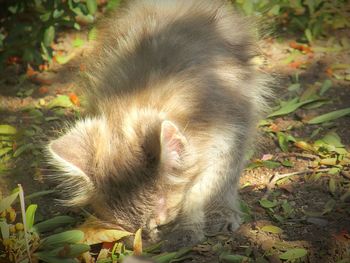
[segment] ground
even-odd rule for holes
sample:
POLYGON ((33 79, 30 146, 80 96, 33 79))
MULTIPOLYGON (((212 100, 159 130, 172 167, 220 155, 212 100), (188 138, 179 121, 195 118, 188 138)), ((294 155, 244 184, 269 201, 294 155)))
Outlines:
MULTIPOLYGON (((350 130, 349 113, 315 124, 307 123, 315 117, 333 111, 350 107, 350 59, 349 30, 338 30, 326 39, 314 41, 311 46, 295 44, 296 37, 266 38, 261 44, 263 56, 257 60, 261 69, 272 74, 275 79, 273 86, 275 97, 271 101, 272 108, 270 113, 280 109, 279 102, 299 98, 295 103, 306 102, 298 107, 289 106, 283 113, 265 119, 259 127, 258 146, 247 165, 240 182, 240 192, 243 210, 241 227, 232 235, 220 234, 195 247, 178 262, 218 262, 220 257, 221 262, 276 262, 293 261, 293 256, 287 255, 294 252, 294 262, 350 262, 350 172, 349 168, 350 130)), ((52 172, 44 162, 44 147, 49 138, 55 137, 66 121, 71 121, 83 114, 83 100, 75 90, 77 83, 75 78, 84 67, 76 61, 87 56, 86 47, 88 43, 85 33, 65 32, 60 35, 54 48, 57 53, 56 60, 47 71, 26 70, 16 64, 8 65, 0 75, 0 125, 10 125, 18 129, 11 144, 2 143, 0 170, 0 192, 5 197, 18 184, 22 185, 26 196, 36 192, 39 196, 28 200, 39 204, 35 220, 40 221, 58 214, 77 213, 57 206, 52 195, 46 194, 53 186, 47 185, 42 176, 52 172), (61 61, 72 54, 76 55, 67 64, 61 61)))

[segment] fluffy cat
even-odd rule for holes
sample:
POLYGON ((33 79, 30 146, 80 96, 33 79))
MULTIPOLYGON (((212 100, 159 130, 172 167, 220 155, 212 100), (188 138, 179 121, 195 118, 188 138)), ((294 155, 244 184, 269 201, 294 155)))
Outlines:
POLYGON ((49 144, 50 161, 63 172, 57 177, 67 205, 79 206, 90 205, 100 220, 110 227, 133 231, 142 227, 148 238, 154 240, 168 237, 176 242, 194 242, 202 239, 207 232, 213 231, 234 230, 239 226, 239 201, 237 186, 244 163, 244 157, 254 135, 259 117, 267 106, 265 97, 269 94, 266 76, 257 69, 251 60, 258 54, 256 34, 247 20, 234 13, 224 1, 216 0, 136 0, 128 2, 103 22, 82 82, 89 101, 89 114, 70 128, 60 137, 49 144))

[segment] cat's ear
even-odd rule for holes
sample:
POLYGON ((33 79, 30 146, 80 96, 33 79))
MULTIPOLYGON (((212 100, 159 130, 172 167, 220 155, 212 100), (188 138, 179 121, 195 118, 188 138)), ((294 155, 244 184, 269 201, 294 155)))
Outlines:
POLYGON ((50 142, 49 147, 49 152, 53 160, 54 164, 64 171, 70 175, 75 176, 85 176, 87 168, 87 164, 85 158, 87 154, 86 149, 83 145, 82 140, 78 135, 78 133, 70 132, 50 142))
POLYGON ((161 156, 162 162, 165 166, 166 169, 178 168, 182 165, 182 161, 186 150, 187 141, 184 135, 180 131, 176 125, 170 121, 164 120, 161 125, 160 141, 161 147, 161 156))
POLYGON ((58 189, 64 192, 62 196, 65 196, 65 200, 61 200, 63 204, 70 205, 83 205, 88 202, 95 188, 91 179, 88 175, 89 169, 89 162, 91 155, 87 141, 90 137, 88 132, 91 128, 91 123, 85 122, 80 122, 72 129, 57 139, 51 141, 48 147, 49 162, 61 172, 56 174, 48 175, 47 179, 55 181, 58 185, 58 189))

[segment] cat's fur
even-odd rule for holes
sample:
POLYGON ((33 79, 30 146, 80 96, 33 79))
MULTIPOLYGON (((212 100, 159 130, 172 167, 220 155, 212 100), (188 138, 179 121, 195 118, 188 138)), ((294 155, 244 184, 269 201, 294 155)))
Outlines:
POLYGON ((237 188, 239 177, 243 168, 246 151, 253 137, 260 114, 266 107, 266 77, 252 64, 252 59, 257 53, 257 42, 255 34, 247 21, 236 14, 221 0, 136 0, 130 1, 102 23, 102 29, 87 66, 84 88, 89 99, 90 115, 79 121, 62 136, 50 143, 49 148, 52 163, 62 170, 60 189, 64 190, 68 205, 91 205, 99 219, 117 228, 134 231, 142 227, 151 239, 156 240, 162 233, 171 233, 173 238, 191 236, 201 240, 206 231, 234 230, 239 224, 239 210, 237 188))

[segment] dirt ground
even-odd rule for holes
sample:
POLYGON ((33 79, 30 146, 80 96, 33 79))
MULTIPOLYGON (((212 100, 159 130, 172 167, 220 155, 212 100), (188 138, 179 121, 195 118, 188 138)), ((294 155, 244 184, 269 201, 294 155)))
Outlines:
MULTIPOLYGON (((343 262, 350 262, 350 196, 343 197, 350 187, 349 165, 344 165, 340 173, 330 174, 328 165, 315 167, 314 163, 318 156, 291 143, 288 151, 282 151, 275 136, 265 126, 261 126, 258 141, 259 145, 251 160, 254 164, 258 160, 270 160, 281 163, 287 159, 289 164, 271 168, 262 166, 245 170, 241 180, 241 195, 244 214, 242 226, 232 235, 218 235, 195 247, 183 262, 218 262, 221 251, 229 251, 233 255, 242 255, 254 262, 285 262, 278 256, 293 248, 304 248, 308 254, 295 262, 343 262), (262 205, 262 198, 270 200, 274 205, 262 205), (279 230, 271 231, 263 226, 277 226, 279 230), (286 177, 276 183, 273 178, 281 175, 286 177), (289 173, 297 173, 287 177, 289 173), (329 185, 336 184, 335 188, 329 185)), ((67 120, 73 120, 83 114, 83 107, 75 105, 63 110, 45 108, 58 94, 69 95, 77 85, 73 78, 79 74, 79 65, 73 61, 66 64, 55 63, 49 70, 32 77, 23 78, 26 69, 18 65, 9 65, 0 75, 0 124, 11 124, 23 133, 18 139, 23 144, 32 144, 30 148, 13 160, 3 161, 0 165, 6 165, 6 169, 1 169, 0 180, 0 192, 5 195, 18 184, 22 184, 26 195, 52 189, 43 179, 43 175, 50 172, 46 167, 43 156, 45 143, 58 132, 67 120)), ((313 54, 302 54, 297 58, 304 62, 302 68, 285 61, 293 51, 289 44, 295 39, 264 39, 261 45, 264 57, 261 63, 262 70, 270 72, 276 77, 275 89, 276 99, 270 103, 276 106, 279 99, 285 100, 301 93, 316 83, 330 79, 333 84, 323 97, 331 102, 312 109, 301 108, 289 114, 272 118, 268 127, 277 127, 277 129, 312 143, 330 131, 336 131, 346 149, 350 151, 350 116, 336 119, 329 125, 309 125, 304 122, 323 113, 339 109, 350 107, 350 81, 338 76, 350 74, 349 67, 329 70, 333 65, 350 64, 350 47, 338 49, 332 47, 339 45, 338 40, 349 35, 349 30, 337 31, 327 39, 316 41, 312 46, 313 54), (300 91, 295 92, 288 90, 296 75, 299 75, 300 91)), ((85 33, 67 32, 61 34, 55 49, 67 54, 75 53, 77 58, 84 57, 84 47, 73 48, 73 40, 79 37, 87 42, 85 33)), ((61 213, 71 213, 55 204, 53 195, 45 195, 32 201, 39 204, 36 221, 61 213)))

